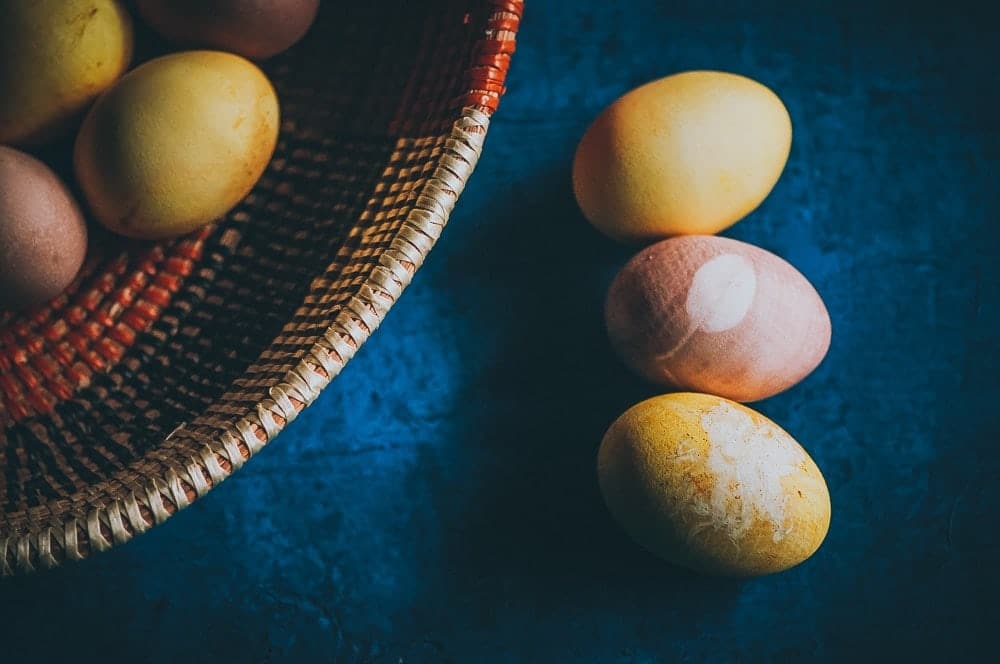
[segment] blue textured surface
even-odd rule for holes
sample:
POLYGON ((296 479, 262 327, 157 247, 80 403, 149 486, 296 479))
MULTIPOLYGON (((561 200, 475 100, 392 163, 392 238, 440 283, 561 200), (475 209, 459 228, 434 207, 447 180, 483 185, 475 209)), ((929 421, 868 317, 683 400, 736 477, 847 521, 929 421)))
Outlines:
POLYGON ((530 2, 506 98, 488 138, 486 153, 442 240, 384 325, 317 403, 245 469, 189 509, 125 547, 55 572, 0 583, 0 662, 89 654, 135 661, 543 661, 733 661, 832 659, 849 654, 924 657, 968 654, 996 638, 1000 511, 998 455, 1000 342, 1000 141, 996 22, 958 2, 931 11, 903 2, 530 2), (826 362, 800 386, 758 406, 805 445, 827 476, 834 508, 830 537, 813 560, 782 575, 740 583, 707 579, 672 569, 632 545, 604 512, 592 467, 603 430, 623 409, 656 390, 630 377, 609 352, 600 317, 604 290, 629 253, 591 231, 574 206, 569 183, 571 152, 589 120, 623 91, 653 78, 690 68, 718 68, 753 76, 775 89, 787 103, 796 129, 793 151, 783 178, 761 209, 726 233, 782 254, 812 280, 828 304, 835 332, 826 362))

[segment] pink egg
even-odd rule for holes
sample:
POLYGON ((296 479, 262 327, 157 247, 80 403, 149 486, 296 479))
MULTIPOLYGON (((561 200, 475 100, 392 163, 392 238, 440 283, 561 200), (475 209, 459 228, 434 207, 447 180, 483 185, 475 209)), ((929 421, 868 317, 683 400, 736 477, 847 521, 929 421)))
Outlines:
POLYGON ((87 227, 82 213, 67 187, 47 166, 31 155, 0 145, 0 311, 20 309, 40 304, 56 296, 72 282, 84 261, 87 245, 87 227))
POLYGON ((606 325, 614 349, 629 367, 650 381, 692 391, 703 392, 745 402, 767 398, 794 386, 818 366, 830 346, 831 322, 824 303, 809 281, 785 260, 753 245, 716 236, 681 236, 651 245, 632 258, 617 275, 608 293, 605 308, 606 325))

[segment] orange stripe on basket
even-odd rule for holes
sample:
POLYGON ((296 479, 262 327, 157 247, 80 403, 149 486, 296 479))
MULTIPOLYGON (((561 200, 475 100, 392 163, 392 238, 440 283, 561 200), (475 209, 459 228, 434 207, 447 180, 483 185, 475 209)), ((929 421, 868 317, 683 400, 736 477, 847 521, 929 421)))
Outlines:
POLYGON ((504 81, 516 46, 515 36, 520 24, 520 18, 524 8, 523 0, 511 0, 504 2, 492 2, 494 10, 487 21, 486 37, 477 43, 474 53, 474 63, 468 71, 467 91, 454 101, 458 107, 472 106, 491 114, 498 108, 500 99, 505 91, 504 81))

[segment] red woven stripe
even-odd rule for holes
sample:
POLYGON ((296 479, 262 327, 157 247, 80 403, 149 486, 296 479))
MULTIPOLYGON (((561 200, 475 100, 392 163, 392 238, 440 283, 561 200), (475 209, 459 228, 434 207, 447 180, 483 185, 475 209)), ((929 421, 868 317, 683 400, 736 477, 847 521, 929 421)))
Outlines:
POLYGON ((152 245, 137 258, 125 251, 103 263, 92 257, 75 282, 66 292, 45 305, 23 315, 8 315, 0 326, 0 419, 18 420, 35 415, 49 413, 58 401, 71 398, 76 389, 89 385, 93 373, 106 371, 120 361, 126 351, 168 305, 202 255, 202 247, 211 230, 204 229, 175 244, 152 245))

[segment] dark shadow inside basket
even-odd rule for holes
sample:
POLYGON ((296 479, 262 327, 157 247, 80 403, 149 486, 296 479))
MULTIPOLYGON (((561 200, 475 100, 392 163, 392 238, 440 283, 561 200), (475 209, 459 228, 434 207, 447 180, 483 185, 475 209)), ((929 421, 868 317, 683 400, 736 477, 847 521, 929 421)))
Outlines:
POLYGON ((192 271, 152 325, 129 346, 123 357, 85 388, 56 404, 51 414, 30 417, 7 426, 0 441, 4 512, 9 516, 47 504, 46 510, 74 513, 83 508, 74 497, 82 490, 113 496, 144 489, 147 477, 177 467, 181 454, 168 453, 170 434, 184 426, 190 455, 253 410, 327 331, 334 316, 359 289, 400 229, 455 119, 477 39, 482 35, 489 3, 469 13, 467 2, 404 3, 381 1, 348 4, 326 1, 310 34, 289 52, 263 65, 279 93, 283 126, 274 158, 253 193, 212 230, 192 271))

